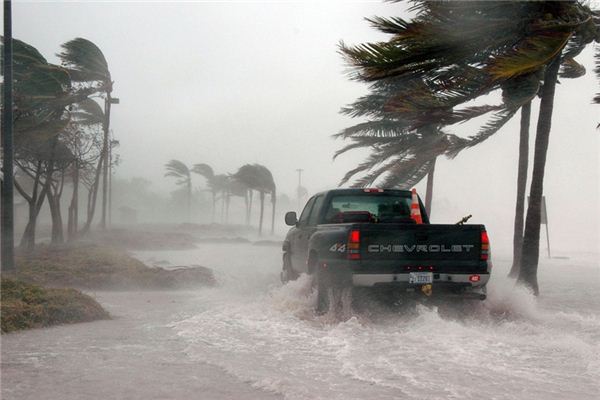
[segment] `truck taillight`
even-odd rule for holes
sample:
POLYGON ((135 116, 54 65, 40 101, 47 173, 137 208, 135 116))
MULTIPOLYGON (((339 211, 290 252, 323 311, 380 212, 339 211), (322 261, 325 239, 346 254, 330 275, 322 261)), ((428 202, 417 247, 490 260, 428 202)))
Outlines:
POLYGON ((347 246, 347 255, 348 259, 355 260, 360 259, 360 230, 351 230, 349 234, 347 246))
POLYGON ((488 235, 486 231, 481 231, 481 260, 486 261, 488 260, 489 256, 489 252, 490 248, 489 243, 489 239, 488 235))

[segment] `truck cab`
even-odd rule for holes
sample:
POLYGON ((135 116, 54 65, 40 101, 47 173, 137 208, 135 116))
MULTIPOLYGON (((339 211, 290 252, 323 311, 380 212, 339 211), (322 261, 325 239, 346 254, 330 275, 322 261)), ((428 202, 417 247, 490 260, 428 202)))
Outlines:
POLYGON ((309 199, 299 218, 292 211, 286 214, 286 223, 291 226, 283 245, 283 260, 282 281, 294 279, 301 273, 313 274, 323 289, 334 286, 361 287, 384 287, 410 291, 427 286, 428 290, 441 290, 479 299, 485 299, 485 286, 490 277, 489 242, 484 225, 430 224, 427 214, 420 199, 409 190, 362 189, 336 189, 319 193, 309 199), (420 214, 420 218, 414 218, 415 211, 420 214))

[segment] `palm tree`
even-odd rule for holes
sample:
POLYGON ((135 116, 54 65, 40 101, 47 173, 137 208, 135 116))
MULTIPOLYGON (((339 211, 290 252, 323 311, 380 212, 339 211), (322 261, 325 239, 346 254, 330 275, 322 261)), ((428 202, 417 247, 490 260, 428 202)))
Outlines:
POLYGON ((236 173, 232 175, 233 178, 248 188, 250 203, 248 208, 247 219, 248 221, 250 217, 251 202, 252 196, 252 191, 255 190, 259 192, 261 201, 259 223, 259 235, 262 235, 262 230, 264 211, 264 206, 265 194, 270 194, 272 206, 272 216, 271 233, 274 233, 274 223, 276 204, 276 186, 271 172, 265 167, 259 164, 246 164, 238 169, 236 173))
MULTIPOLYGON (((506 120, 504 116, 498 119, 499 123, 494 123, 488 126, 477 136, 467 140, 443 132, 442 127, 462 122, 496 111, 507 113, 506 105, 470 107, 457 110, 447 105, 446 100, 435 97, 443 91, 441 87, 434 90, 422 82, 385 79, 372 85, 372 93, 360 98, 354 103, 342 109, 342 113, 355 117, 370 117, 370 120, 346 129, 334 136, 352 140, 351 144, 338 151, 334 157, 356 147, 370 147, 373 151, 369 159, 347 174, 341 184, 359 172, 370 171, 368 175, 357 181, 353 186, 361 187, 371 185, 382 175, 387 175, 381 186, 407 188, 413 186, 427 175, 426 209, 431 214, 434 169, 437 157, 445 154, 449 157, 455 157, 462 149, 481 142, 503 126, 506 120), (410 102, 406 97, 396 99, 398 93, 418 93, 418 98, 410 102)), ((454 91, 461 87, 455 84, 454 91)), ((468 89, 463 87, 464 94, 468 89)))
POLYGON ((192 189, 191 176, 190 169, 182 162, 175 159, 171 159, 165 166, 167 171, 164 176, 167 177, 173 177, 177 178, 176 184, 179 185, 184 186, 186 194, 187 206, 187 221, 190 222, 191 218, 191 205, 192 189))
POLYGON ((99 158, 98 169, 102 168, 103 183, 102 190, 102 202, 101 227, 106 229, 107 199, 108 190, 109 144, 109 129, 112 99, 111 95, 113 88, 113 83, 106 59, 99 47, 89 40, 82 38, 77 38, 62 44, 62 52, 57 55, 62 61, 63 66, 68 69, 72 80, 75 82, 79 82, 84 85, 91 85, 95 91, 103 93, 105 101, 104 108, 104 125, 103 123, 104 134, 102 150, 102 157, 99 158))
MULTIPOLYGON (((76 157, 73 175, 73 195, 69 211, 67 224, 69 236, 73 238, 77 232, 78 218, 78 204, 80 169, 86 167, 90 160, 84 161, 82 158, 90 152, 90 147, 94 146, 93 139, 88 138, 84 139, 84 135, 82 131, 87 128, 94 130, 99 126, 103 126, 105 119, 105 113, 95 100, 87 99, 76 104, 74 109, 71 113, 71 117, 80 130, 72 141, 72 151, 79 153, 79 157, 76 157)), ((101 172, 103 143, 100 150, 100 157, 98 157, 98 164, 94 172, 94 178, 91 184, 91 196, 88 196, 88 202, 86 220, 82 232, 85 233, 90 230, 94 216, 101 172)))
POLYGON ((198 164, 194 164, 191 170, 191 172, 197 173, 205 178, 211 191, 212 195, 212 220, 214 223, 215 217, 216 205, 217 195, 219 190, 216 184, 215 179, 215 174, 213 169, 207 164, 200 163, 198 164))
POLYGON ((225 174, 215 174, 213 169, 207 164, 199 163, 201 164, 195 164, 191 170, 191 172, 197 173, 205 178, 212 194, 213 203, 212 208, 212 218, 214 223, 217 198, 220 194, 221 200, 221 221, 228 222, 230 199, 231 196, 240 196, 244 197, 247 203, 247 188, 243 187, 230 176, 225 174))
MULTIPOLYGON (((381 18, 371 19, 373 25, 384 32, 392 34, 393 38, 387 42, 348 47, 342 44, 341 50, 356 69, 355 78, 370 82, 392 77, 423 82, 445 93, 435 96, 454 106, 510 84, 515 78, 528 76, 545 71, 539 122, 537 135, 546 136, 549 132, 552 102, 544 99, 544 95, 553 96, 560 60, 554 62, 566 47, 563 59, 570 60, 588 43, 596 37, 597 25, 593 21, 591 11, 584 5, 574 2, 440 2, 418 1, 413 8, 419 13, 413 21, 407 22, 398 18, 385 19, 381 18), (455 86, 462 81, 463 85, 455 86)), ((522 257, 525 268, 521 269, 519 281, 537 290, 536 276, 538 253, 533 247, 539 247, 539 209, 545 159, 544 139, 536 140, 536 157, 534 161, 534 179, 525 230, 522 257)), ((505 102, 507 108, 498 112, 470 142, 474 145, 486 139, 495 128, 504 124, 514 115, 520 106, 529 102, 531 96, 523 96, 524 101, 515 103, 505 102)), ((410 101, 419 98, 420 92, 397 93, 410 101)), ((395 99, 391 99, 389 108, 393 108, 395 99)))

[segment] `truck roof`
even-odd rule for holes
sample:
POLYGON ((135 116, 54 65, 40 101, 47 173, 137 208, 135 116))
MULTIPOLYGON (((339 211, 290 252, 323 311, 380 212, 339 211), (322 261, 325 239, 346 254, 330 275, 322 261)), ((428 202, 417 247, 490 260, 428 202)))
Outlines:
POLYGON ((406 196, 411 196, 411 190, 394 189, 368 188, 338 188, 319 192, 314 195, 331 194, 344 194, 349 195, 353 194, 376 193, 383 193, 398 194, 406 196))

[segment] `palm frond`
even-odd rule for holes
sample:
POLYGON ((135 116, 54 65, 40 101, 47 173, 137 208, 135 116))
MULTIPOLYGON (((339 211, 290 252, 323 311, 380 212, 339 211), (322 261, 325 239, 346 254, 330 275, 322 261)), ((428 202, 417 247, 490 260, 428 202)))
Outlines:
POLYGON ((531 73, 540 70, 562 51, 571 36, 572 32, 568 30, 551 30, 544 32, 537 32, 520 40, 514 47, 507 52, 493 58, 489 63, 486 69, 496 80, 506 80, 517 76, 531 73))
POLYGON ((175 159, 171 159, 165 166, 167 171, 164 176, 167 177, 174 177, 180 179, 176 183, 179 185, 185 184, 189 184, 190 180, 190 171, 186 165, 182 162, 175 159))
POLYGON ((104 112, 102 108, 95 100, 88 98, 76 104, 75 109, 71 113, 72 116, 77 123, 84 126, 100 125, 105 122, 105 117, 104 112))
MULTIPOLYGON (((595 68, 594 70, 599 81, 600 81, 600 46, 597 46, 595 54, 595 68)), ((597 92, 593 100, 594 103, 599 104, 600 104, 600 92, 597 92)))
POLYGON ((193 172, 202 176, 209 181, 215 177, 215 174, 213 169, 208 164, 200 163, 198 164, 194 164, 191 170, 191 172, 193 172))
POLYGON ((455 143, 449 150, 446 155, 450 158, 454 158, 461 151, 467 148, 472 147, 486 140, 501 129, 517 112, 519 108, 507 108, 495 114, 475 135, 471 136, 465 141, 455 143))
POLYGON ((90 82, 97 81, 102 83, 107 91, 111 91, 112 82, 108 64, 100 48, 92 42, 83 38, 76 38, 61 45, 62 51, 57 55, 62 61, 64 66, 68 68, 73 81, 82 82, 90 82))

